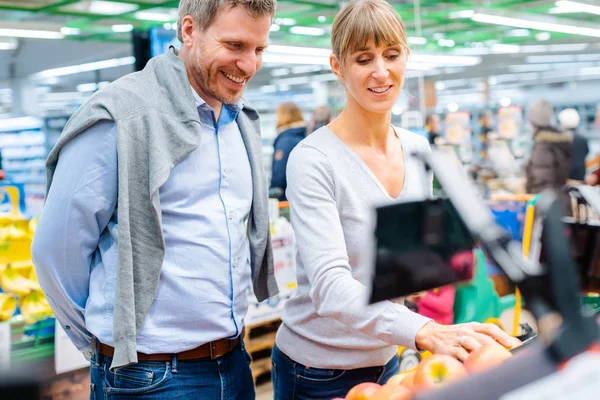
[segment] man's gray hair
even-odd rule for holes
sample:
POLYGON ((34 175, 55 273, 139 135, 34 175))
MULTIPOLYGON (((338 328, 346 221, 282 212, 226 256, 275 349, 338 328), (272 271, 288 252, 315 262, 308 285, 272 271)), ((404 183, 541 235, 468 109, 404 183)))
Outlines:
POLYGON ((218 11, 226 7, 234 7, 241 6, 245 7, 250 15, 256 18, 265 15, 269 15, 273 16, 275 12, 277 0, 181 0, 179 4, 177 27, 177 36, 180 42, 182 42, 182 20, 186 15, 190 15, 198 24, 201 31, 209 27, 214 21, 217 15, 218 11))

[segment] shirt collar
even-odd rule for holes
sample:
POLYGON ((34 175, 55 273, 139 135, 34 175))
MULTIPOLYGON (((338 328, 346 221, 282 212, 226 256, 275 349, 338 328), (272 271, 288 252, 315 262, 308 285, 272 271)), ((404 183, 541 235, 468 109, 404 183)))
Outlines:
MULTIPOLYGON (((223 105, 232 111, 237 114, 244 107, 244 103, 242 99, 241 98, 238 102, 231 104, 225 104, 223 105)), ((208 107, 212 110, 212 108, 207 104, 205 100, 201 98, 194 88, 190 85, 191 90, 195 100, 196 108, 198 108, 205 104, 208 107)))

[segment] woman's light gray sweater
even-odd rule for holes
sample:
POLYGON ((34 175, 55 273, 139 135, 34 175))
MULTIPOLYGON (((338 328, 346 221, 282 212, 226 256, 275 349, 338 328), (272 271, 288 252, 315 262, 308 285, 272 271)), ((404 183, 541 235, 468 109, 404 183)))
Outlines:
POLYGON ((350 369, 384 365, 397 353, 397 344, 415 349, 415 336, 418 330, 431 320, 410 311, 403 305, 388 301, 368 306, 367 300, 372 269, 373 252, 369 243, 373 230, 373 207, 398 201, 420 199, 431 196, 432 176, 424 171, 423 164, 409 155, 418 150, 429 150, 427 139, 406 130, 395 128, 402 144, 405 162, 405 184, 397 199, 392 198, 362 160, 326 126, 306 137, 292 152, 287 165, 287 197, 290 202, 291 221, 297 238, 297 273, 298 285, 297 294, 286 303, 282 316, 283 323, 278 332, 276 343, 280 350, 294 360, 308 366, 320 368, 350 369))

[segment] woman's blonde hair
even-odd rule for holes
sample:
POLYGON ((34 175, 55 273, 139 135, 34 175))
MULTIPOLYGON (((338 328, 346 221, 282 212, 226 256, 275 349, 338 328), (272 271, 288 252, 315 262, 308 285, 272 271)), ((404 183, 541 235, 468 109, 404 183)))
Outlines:
POLYGON ((347 56, 365 47, 370 40, 374 41, 376 46, 400 44, 408 56, 410 51, 408 45, 404 26, 400 17, 394 8, 386 0, 351 0, 338 14, 334 20, 331 36, 332 40, 332 50, 342 66, 347 56))
POLYGON ((280 104, 277 109, 277 115, 276 126, 277 130, 287 125, 300 122, 304 122, 301 110, 292 102, 286 102, 280 104))

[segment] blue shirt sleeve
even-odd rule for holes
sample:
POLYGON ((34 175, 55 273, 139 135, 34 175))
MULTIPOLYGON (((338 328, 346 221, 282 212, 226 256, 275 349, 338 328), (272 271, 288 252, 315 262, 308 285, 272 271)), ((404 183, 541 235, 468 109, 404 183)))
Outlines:
POLYGON ((51 186, 38 222, 32 245, 32 256, 39 282, 55 314, 57 320, 78 349, 85 353, 90 349, 91 335, 86 329, 84 312, 89 292, 89 283, 92 259, 97 248, 100 235, 110 220, 116 207, 118 188, 117 159, 117 134, 116 125, 112 122, 103 121, 96 124, 80 134, 70 142, 61 150, 51 186))

